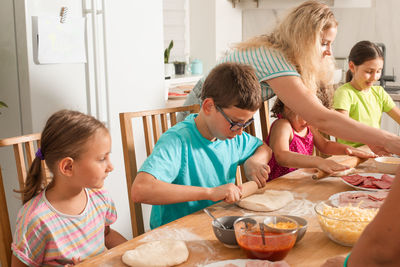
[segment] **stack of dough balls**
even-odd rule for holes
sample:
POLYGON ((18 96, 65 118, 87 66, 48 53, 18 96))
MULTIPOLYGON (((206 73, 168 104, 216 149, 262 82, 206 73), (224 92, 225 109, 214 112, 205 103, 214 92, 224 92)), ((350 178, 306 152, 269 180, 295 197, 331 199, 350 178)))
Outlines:
POLYGON ((151 267, 174 266, 180 264, 184 262, 188 259, 189 253, 188 249, 184 241, 178 240, 160 240, 148 242, 137 247, 133 250, 126 251, 122 257, 122 261, 129 266, 140 267, 151 267))

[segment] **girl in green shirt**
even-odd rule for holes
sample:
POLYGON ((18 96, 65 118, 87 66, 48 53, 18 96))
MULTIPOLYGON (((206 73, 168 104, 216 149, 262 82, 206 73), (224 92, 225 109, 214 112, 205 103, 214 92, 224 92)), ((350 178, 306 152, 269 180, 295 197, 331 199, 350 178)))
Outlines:
MULTIPOLYGON (((400 109, 398 109, 392 99, 381 86, 374 86, 374 83, 380 79, 383 66, 383 54, 381 49, 375 44, 369 41, 361 41, 354 45, 349 54, 349 69, 346 76, 346 83, 340 87, 335 91, 333 107, 338 111, 362 123, 375 128, 380 128, 382 113, 385 112, 400 125, 400 109)), ((338 142, 356 147, 363 145, 362 143, 348 141, 338 138, 338 142)))

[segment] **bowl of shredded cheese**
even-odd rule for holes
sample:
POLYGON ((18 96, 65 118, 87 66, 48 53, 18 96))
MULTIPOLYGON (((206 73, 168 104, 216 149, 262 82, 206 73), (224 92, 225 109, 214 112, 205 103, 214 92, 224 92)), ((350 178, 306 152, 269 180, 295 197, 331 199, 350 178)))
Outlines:
POLYGON ((377 213, 379 209, 369 208, 361 208, 357 206, 345 206, 337 207, 332 205, 330 201, 322 201, 315 206, 315 211, 321 228, 326 235, 333 241, 344 246, 353 246, 356 242, 365 228, 373 219, 377 213))

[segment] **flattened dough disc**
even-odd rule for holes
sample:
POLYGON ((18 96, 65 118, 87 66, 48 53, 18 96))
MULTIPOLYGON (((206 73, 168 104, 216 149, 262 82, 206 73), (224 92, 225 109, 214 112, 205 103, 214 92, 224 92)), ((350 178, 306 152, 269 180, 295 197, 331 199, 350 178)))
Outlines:
POLYGON ((290 191, 272 190, 265 190, 263 193, 251 195, 237 202, 238 206, 249 210, 258 211, 272 211, 277 210, 285 206, 294 199, 293 195, 290 191))
POLYGON ((129 266, 140 267, 159 267, 172 266, 177 265, 184 262, 188 259, 189 253, 188 249, 184 241, 178 240, 160 240, 156 241, 148 242, 139 246, 133 250, 126 251, 122 257, 122 261, 129 266))

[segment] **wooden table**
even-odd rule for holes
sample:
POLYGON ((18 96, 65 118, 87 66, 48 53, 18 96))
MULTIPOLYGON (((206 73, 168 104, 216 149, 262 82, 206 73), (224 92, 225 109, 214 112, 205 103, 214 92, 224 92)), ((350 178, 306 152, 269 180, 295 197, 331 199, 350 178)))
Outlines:
MULTIPOLYGON (((333 194, 354 189, 343 183, 340 178, 329 177, 316 181, 311 179, 311 171, 307 169, 300 169, 268 183, 270 189, 288 190, 295 194, 295 203, 299 206, 303 205, 302 214, 293 214, 302 216, 308 220, 308 228, 304 237, 289 253, 285 259, 291 266, 305 266, 309 267, 320 266, 327 259, 334 256, 347 254, 351 248, 338 245, 329 239, 321 230, 313 210, 313 204, 327 199, 333 194)), ((136 247, 146 241, 165 239, 181 239, 186 241, 190 252, 188 261, 178 266, 200 266, 220 260, 246 258, 244 252, 239 248, 228 248, 218 241, 214 235, 211 224, 211 219, 204 212, 200 211, 189 215, 146 233, 84 262, 78 266, 125 266, 120 259, 123 253, 136 247)), ((245 215, 256 214, 259 213, 242 209, 233 204, 228 204, 223 201, 210 207, 216 217, 231 215, 245 215)), ((362 172, 375 172, 375 166, 371 159, 356 167, 362 172)), ((331 158, 339 162, 347 156, 335 156, 331 158)), ((273 212, 277 214, 287 214, 291 212, 283 208, 283 211, 273 212)))

